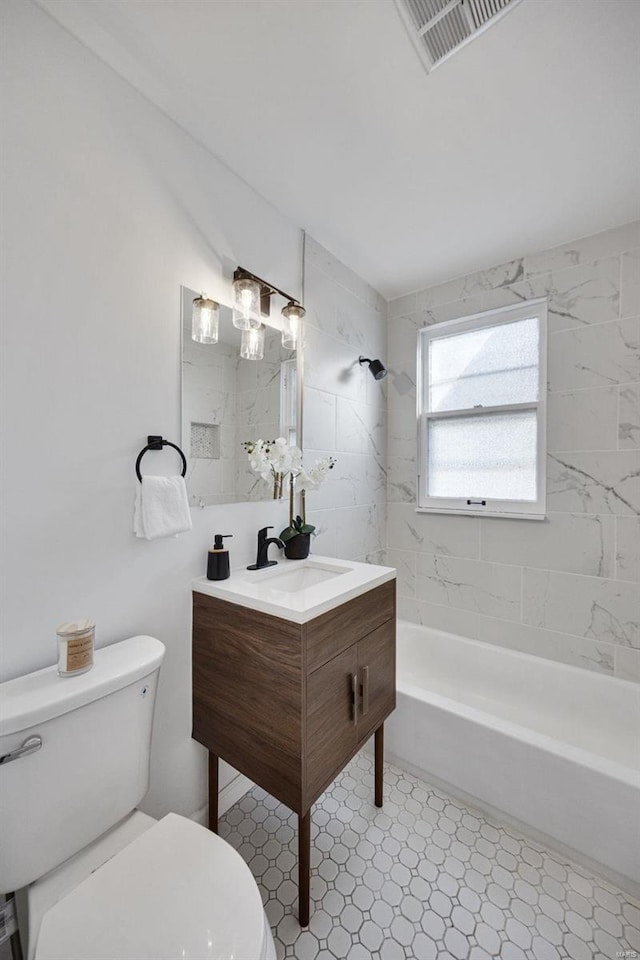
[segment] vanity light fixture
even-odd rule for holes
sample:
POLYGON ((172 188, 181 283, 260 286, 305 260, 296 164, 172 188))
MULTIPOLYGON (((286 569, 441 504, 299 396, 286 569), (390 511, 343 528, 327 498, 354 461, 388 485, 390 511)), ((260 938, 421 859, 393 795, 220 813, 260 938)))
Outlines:
POLYGON ((219 304, 212 300, 202 295, 193 300, 192 321, 192 340, 202 344, 215 344, 218 340, 219 316, 219 304))
POLYGON ((360 356, 358 361, 360 365, 366 362, 369 366, 369 371, 375 380, 380 380, 387 376, 387 370, 379 359, 373 359, 373 360, 360 356))
POLYGON ((260 326, 242 330, 241 339, 240 356, 245 359, 254 360, 262 360, 264 356, 265 330, 265 326, 261 323, 260 326))
POLYGON ((302 305, 291 300, 282 310, 282 346, 293 351, 296 348, 301 329, 301 322, 306 312, 302 305))
POLYGON ((234 297, 233 324, 242 330, 259 327, 262 317, 268 317, 270 313, 270 301, 274 293, 288 302, 282 310, 282 346, 291 350, 295 349, 300 335, 301 321, 306 311, 300 302, 290 295, 239 266, 234 273, 234 297))
POLYGON ((242 271, 238 270, 234 273, 233 290, 233 325, 240 330, 246 330, 259 327, 261 323, 260 317, 261 309, 261 288, 256 279, 242 271))

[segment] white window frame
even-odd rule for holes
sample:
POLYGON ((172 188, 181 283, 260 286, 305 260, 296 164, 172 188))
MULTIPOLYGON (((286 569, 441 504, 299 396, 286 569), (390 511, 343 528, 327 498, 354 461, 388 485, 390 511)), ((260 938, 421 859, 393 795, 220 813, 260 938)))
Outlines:
POLYGON ((422 328, 418 333, 417 370, 417 512, 543 520, 546 516, 546 405, 547 383, 547 298, 538 298, 521 303, 447 321, 422 328), (476 499, 435 497, 427 495, 428 435, 429 420, 517 411, 535 409, 537 416, 536 484, 537 501, 525 501, 489 499, 482 501, 476 499), (530 318, 534 313, 539 321, 539 396, 537 401, 448 411, 430 411, 428 407, 429 396, 428 383, 428 354, 431 341, 447 336, 530 318))
POLYGON ((298 379, 296 358, 294 357, 280 362, 280 435, 286 438, 290 446, 295 446, 297 438, 297 391, 298 379))

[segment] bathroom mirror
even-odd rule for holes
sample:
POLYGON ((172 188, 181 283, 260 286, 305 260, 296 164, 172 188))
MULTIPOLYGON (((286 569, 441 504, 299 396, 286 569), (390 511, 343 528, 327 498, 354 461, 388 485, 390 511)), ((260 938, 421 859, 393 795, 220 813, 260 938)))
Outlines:
MULTIPOLYGON (((296 444, 298 436, 298 352, 281 347, 281 331, 265 324, 264 359, 245 359, 240 356, 241 331, 233 326, 231 308, 220 303, 218 338, 216 343, 203 344, 192 340, 192 302, 200 293, 183 286, 181 290, 182 372, 182 430, 181 445, 187 460, 186 481, 190 504, 196 506, 273 499, 273 485, 256 475, 250 468, 243 443, 260 438, 272 440, 282 435, 296 444)), ((273 314, 279 313, 274 303, 273 314)))

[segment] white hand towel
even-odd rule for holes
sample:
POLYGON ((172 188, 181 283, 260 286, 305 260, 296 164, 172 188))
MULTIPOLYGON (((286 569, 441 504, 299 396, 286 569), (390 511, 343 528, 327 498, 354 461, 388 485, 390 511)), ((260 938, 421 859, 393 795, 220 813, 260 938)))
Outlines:
POLYGON ((137 537, 149 540, 173 536, 191 529, 192 524, 186 487, 183 477, 143 476, 137 487, 134 511, 134 532, 137 537))

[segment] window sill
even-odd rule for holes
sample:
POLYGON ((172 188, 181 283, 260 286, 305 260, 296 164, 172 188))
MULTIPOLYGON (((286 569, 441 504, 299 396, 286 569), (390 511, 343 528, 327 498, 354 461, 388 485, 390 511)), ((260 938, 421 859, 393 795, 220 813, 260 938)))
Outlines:
POLYGON ((512 519, 542 521, 547 519, 546 514, 518 512, 494 511, 482 510, 424 507, 414 507, 415 513, 423 513, 445 515, 484 517, 512 519))

